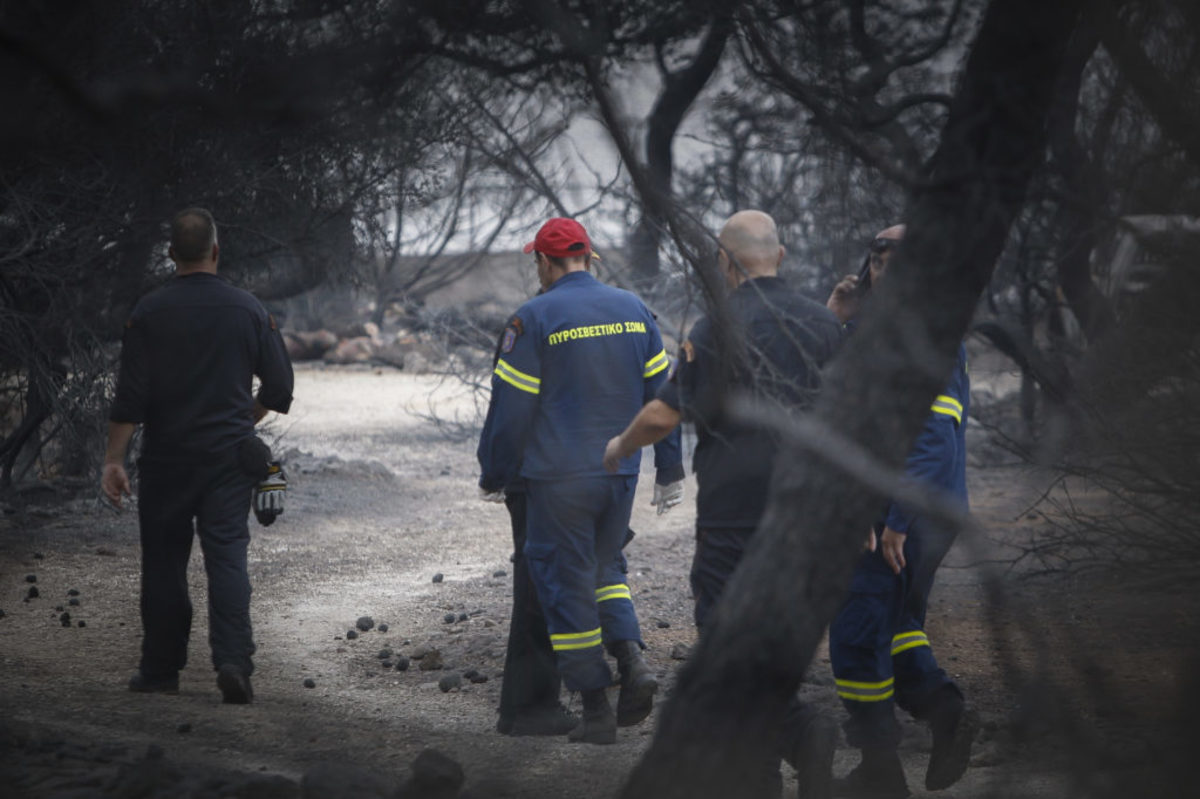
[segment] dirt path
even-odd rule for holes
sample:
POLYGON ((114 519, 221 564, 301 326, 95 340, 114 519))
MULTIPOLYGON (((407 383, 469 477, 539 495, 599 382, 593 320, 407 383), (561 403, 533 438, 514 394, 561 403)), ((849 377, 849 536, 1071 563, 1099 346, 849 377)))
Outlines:
MULTIPOLYGON (((135 514, 115 514, 92 500, 46 495, 0 521, 0 709, 10 724, 31 725, 79 745, 121 744, 128 759, 154 743, 173 761, 297 778, 316 762, 353 763, 397 780, 420 750, 434 746, 462 763, 479 796, 609 796, 648 744, 654 719, 621 733, 614 747, 571 746, 558 739, 507 738, 494 733, 511 589, 508 520, 505 508, 476 499, 474 440, 450 441, 421 418, 432 395, 441 416, 469 418, 474 404, 454 386, 390 371, 299 369, 294 413, 272 428, 290 451, 288 511, 271 529, 252 526, 253 613, 258 644, 255 705, 222 706, 210 670, 202 566, 193 562, 192 583, 196 612, 191 659, 178 696, 143 696, 126 693, 123 685, 137 663, 140 630, 137 611, 138 544, 135 514), (406 672, 382 664, 429 648, 440 650, 446 668, 422 672, 415 658, 406 672), (488 679, 442 693, 439 678, 472 670, 488 679), (348 641, 347 633, 366 614, 377 627, 348 641), (40 596, 25 603, 27 575, 35 575, 40 596), (78 590, 78 606, 68 605, 70 590, 78 590)), ((1001 742, 1016 699, 1000 687, 1002 646, 988 633, 978 572, 963 565, 987 554, 959 548, 950 557, 935 593, 929 632, 945 665, 980 708, 986 723, 972 771, 951 793, 959 797, 984 796, 995 783, 1011 786, 1014 795, 1060 796, 1061 786, 1044 773, 1021 776, 1001 742)), ((633 589, 652 663, 669 687, 676 666, 672 651, 695 640, 686 574, 692 550, 694 484, 687 503, 662 518, 654 515, 640 492, 632 524, 638 535, 628 551, 633 589)), ((972 503, 989 530, 1007 530, 1033 489, 1013 468, 973 472, 972 503)), ((922 727, 907 725, 904 750, 912 787, 921 785, 928 739, 922 727)), ((839 714, 825 657, 819 657, 804 693, 839 714)), ((841 750, 836 769, 851 766, 851 752, 841 750)), ((785 796, 795 794, 790 769, 785 769, 785 796)))

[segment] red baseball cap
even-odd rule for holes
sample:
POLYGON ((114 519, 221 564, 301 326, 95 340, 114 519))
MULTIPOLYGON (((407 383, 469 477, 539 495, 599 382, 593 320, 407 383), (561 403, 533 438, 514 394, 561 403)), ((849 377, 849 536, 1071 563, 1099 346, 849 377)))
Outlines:
POLYGON ((551 257, 568 257, 587 256, 591 250, 590 241, 584 227, 574 219, 555 217, 544 223, 537 233, 534 240, 524 246, 523 252, 527 254, 535 251, 551 257))

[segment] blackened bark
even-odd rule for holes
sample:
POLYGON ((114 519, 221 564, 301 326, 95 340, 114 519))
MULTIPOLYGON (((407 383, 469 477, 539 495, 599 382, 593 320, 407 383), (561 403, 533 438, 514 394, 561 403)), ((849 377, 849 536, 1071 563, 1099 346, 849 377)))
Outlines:
MULTIPOLYGON (((910 228, 889 275, 864 309, 858 330, 827 372, 825 388, 814 412, 817 424, 869 450, 884 464, 898 469, 951 370, 955 353, 1021 204, 1031 175, 1044 159, 1046 122, 1055 84, 1077 16, 1078 1, 1048 4, 1034 0, 999 0, 990 5, 974 45, 926 181, 912 195, 906 218, 910 228)), ((765 775, 776 755, 783 712, 841 602, 874 512, 881 501, 798 446, 789 443, 778 460, 769 507, 743 563, 727 586, 727 593, 659 718, 655 739, 621 793, 627 799, 719 797, 765 795, 769 781, 765 775)))
MULTIPOLYGON (((664 86, 648 118, 645 148, 647 174, 664 196, 670 196, 673 176, 673 142, 678 129, 690 108, 717 68, 732 28, 732 18, 726 16, 717 19, 710 26, 693 61, 684 69, 674 73, 661 69, 664 86)), ((660 272, 659 248, 664 232, 664 219, 650 206, 644 208, 642 217, 630 238, 630 262, 638 282, 652 281, 660 272)))

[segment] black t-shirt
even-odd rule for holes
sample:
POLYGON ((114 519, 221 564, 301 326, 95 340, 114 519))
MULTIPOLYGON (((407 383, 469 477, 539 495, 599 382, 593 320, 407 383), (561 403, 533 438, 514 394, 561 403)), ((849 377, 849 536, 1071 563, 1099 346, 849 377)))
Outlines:
POLYGON ((658 398, 682 413, 684 420, 695 423, 698 439, 692 466, 698 480, 697 527, 755 528, 763 513, 778 444, 777 434, 733 422, 722 412, 721 399, 727 394, 748 392, 760 400, 796 411, 810 407, 819 384, 821 366, 833 355, 842 337, 841 327, 829 309, 794 292, 779 277, 761 277, 745 281, 728 297, 728 310, 734 329, 728 345, 735 359, 724 377, 719 369, 717 332, 708 316, 700 320, 691 331, 669 380, 660 390, 658 398), (721 382, 728 379, 727 393, 721 390, 721 382))
POLYGON ((286 413, 292 401, 293 373, 283 340, 273 319, 254 296, 227 283, 223 278, 205 272, 177 277, 137 303, 125 329, 116 395, 109 417, 114 422, 145 423, 143 453, 146 457, 194 459, 224 450, 252 434, 254 428, 252 378, 256 375, 262 380, 258 400, 268 409, 286 413))

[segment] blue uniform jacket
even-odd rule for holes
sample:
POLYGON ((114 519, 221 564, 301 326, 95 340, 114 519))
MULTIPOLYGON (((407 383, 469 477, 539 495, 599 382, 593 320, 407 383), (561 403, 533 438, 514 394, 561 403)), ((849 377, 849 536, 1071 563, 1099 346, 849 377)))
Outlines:
MULTIPOLYGON (((967 494, 965 475, 965 429, 969 408, 969 380, 965 347, 960 344, 954 372, 948 385, 935 401, 924 427, 906 461, 905 471, 909 478, 924 484, 941 488, 966 504, 967 494)), ((884 524, 899 533, 909 533, 917 519, 917 514, 897 501, 888 505, 884 524)))
MULTIPOLYGON (((521 307, 506 325, 492 381, 492 397, 477 453, 482 472, 479 486, 489 491, 502 489, 517 477, 538 480, 607 475, 602 462, 607 440, 622 432, 667 377, 669 361, 652 314, 634 294, 599 283, 589 272, 570 272, 521 307)), ((654 447, 659 484, 683 478, 680 438, 677 431, 654 447)), ((640 464, 640 451, 622 461, 617 474, 637 475, 640 464)))

